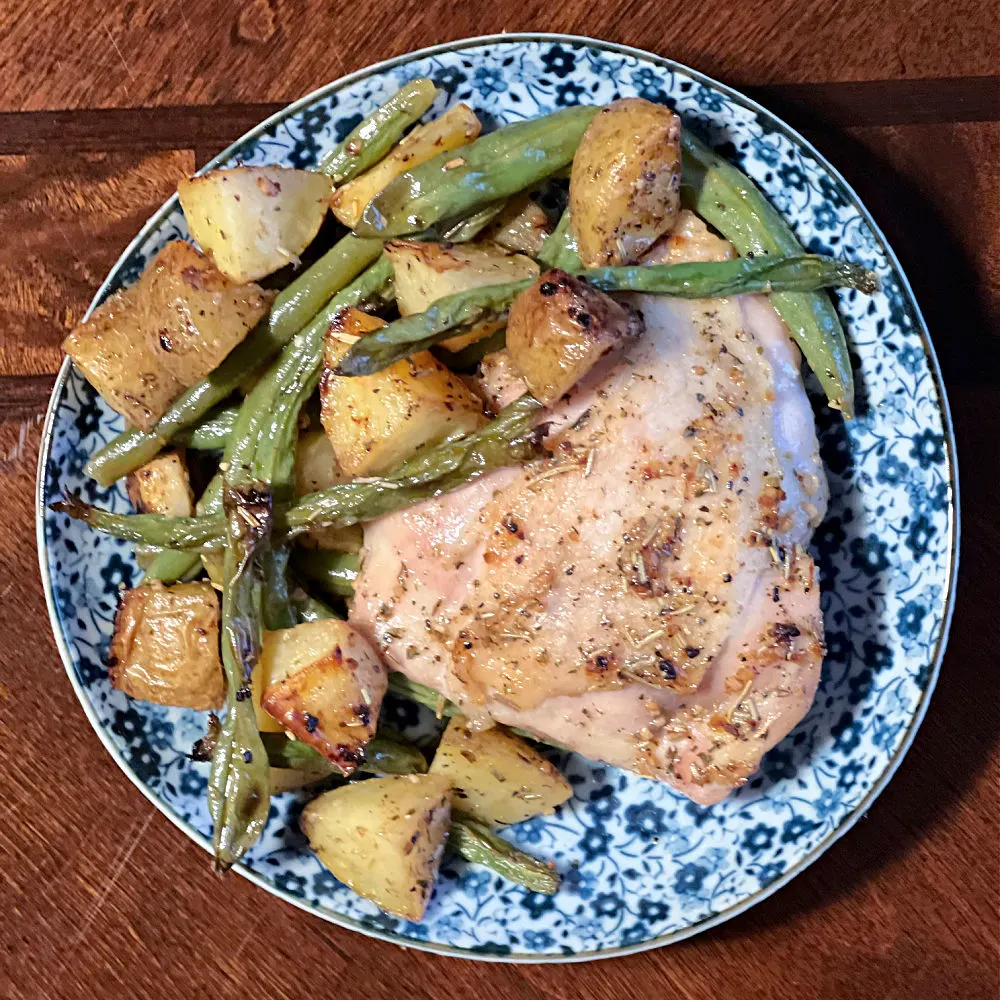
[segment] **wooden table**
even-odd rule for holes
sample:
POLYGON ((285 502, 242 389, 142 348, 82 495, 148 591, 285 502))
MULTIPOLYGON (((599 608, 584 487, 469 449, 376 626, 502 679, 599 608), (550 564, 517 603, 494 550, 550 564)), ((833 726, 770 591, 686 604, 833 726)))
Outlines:
POLYGON ((884 998, 977 1000, 997 997, 1000 816, 997 682, 1000 641, 1000 538, 996 513, 1000 395, 996 336, 1000 314, 1000 39, 997 12, 981 0, 793 2, 789 0, 586 3, 445 4, 424 0, 186 0, 68 3, 57 0, 3 0, 0 13, 0 470, 7 488, 0 552, 0 998, 332 997, 406 1000, 490 995, 507 998, 712 998, 884 998), (780 893, 722 927, 682 944, 624 959, 573 966, 502 966, 439 958, 372 941, 302 914, 237 877, 217 880, 203 855, 132 787, 100 745, 72 693, 50 633, 35 557, 33 487, 41 421, 64 333, 80 316, 113 260, 180 178, 274 109, 336 76, 423 45, 501 29, 564 31, 628 43, 676 58, 756 95, 812 138, 856 187, 904 261, 940 354, 957 427, 963 479, 963 570, 951 643, 931 710, 906 761, 867 819, 780 893))

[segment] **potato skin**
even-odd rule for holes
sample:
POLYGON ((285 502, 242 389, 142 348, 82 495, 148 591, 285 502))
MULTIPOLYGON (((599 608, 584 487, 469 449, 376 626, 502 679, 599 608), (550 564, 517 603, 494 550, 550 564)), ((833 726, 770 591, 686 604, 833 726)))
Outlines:
POLYGON ((642 329, 641 317, 586 283, 564 271, 553 269, 544 273, 535 284, 515 300, 510 311, 507 328, 507 351, 535 398, 547 405, 556 402, 603 357, 638 336, 642 329))
POLYGON ((230 281, 197 249, 183 241, 173 241, 160 250, 135 284, 112 295, 64 339, 63 348, 110 406, 141 430, 150 431, 168 406, 183 390, 212 371, 268 310, 270 296, 254 283, 239 285, 230 281))
POLYGON ((138 513, 151 513, 169 516, 191 516, 194 511, 194 501, 187 470, 181 455, 176 449, 163 452, 130 474, 126 480, 126 489, 130 500, 138 513))
POLYGON ((222 704, 225 690, 219 651, 219 604, 217 595, 209 583, 178 584, 168 587, 158 582, 149 582, 124 593, 117 611, 108 664, 112 686, 134 698, 160 704, 201 710, 219 708, 222 704))
POLYGON ((333 789, 313 800, 304 810, 299 824, 320 861, 343 883, 384 910, 409 920, 418 920, 423 916, 439 867, 450 822, 449 781, 435 774, 375 778, 333 789))
POLYGON ((573 161, 570 184, 570 206, 581 259, 585 267, 610 266, 636 263, 657 238, 672 228, 679 210, 681 173, 680 118, 668 108, 640 98, 627 98, 613 102, 596 115, 584 135, 573 161))

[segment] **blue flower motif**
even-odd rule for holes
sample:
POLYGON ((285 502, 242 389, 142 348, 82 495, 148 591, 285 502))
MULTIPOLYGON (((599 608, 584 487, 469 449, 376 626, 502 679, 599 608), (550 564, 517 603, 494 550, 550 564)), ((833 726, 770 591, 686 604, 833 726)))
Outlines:
POLYGON ((879 460, 876 476, 877 481, 886 485, 895 486, 903 482, 908 475, 909 467, 890 452, 879 460))
POLYGON ((825 174, 821 173, 818 179, 818 183, 820 191, 824 199, 836 207, 843 207, 847 205, 847 199, 842 192, 838 185, 834 182, 825 174))
POLYGON ((839 553, 846 540, 846 534, 838 517, 830 517, 822 523, 814 536, 813 542, 821 556, 832 556, 839 553))
POLYGON ((864 539, 856 538, 852 539, 849 546, 849 550, 851 554, 851 566, 871 577, 876 576, 885 571, 890 564, 886 554, 888 549, 888 545, 872 532, 864 539))
POLYGON ((663 90, 661 77, 650 68, 644 66, 635 72, 632 77, 632 82, 640 97, 655 103, 664 103, 668 95, 663 90))
POLYGON ((814 215, 814 220, 817 228, 826 229, 833 229, 837 227, 838 221, 838 216, 835 210, 827 203, 821 203, 816 209, 814 215))
POLYGON ((889 752, 895 744, 898 734, 905 724, 902 722, 892 722, 883 720, 874 727, 872 737, 872 741, 875 746, 881 750, 889 752))
POLYGON ((98 409, 94 404, 81 406, 74 420, 74 423, 82 440, 92 433, 97 433, 100 427, 100 417, 98 409))
POLYGON ((905 370, 911 374, 915 374, 925 365, 925 356, 923 350, 916 345, 908 344, 899 351, 897 355, 897 361, 905 370))
POLYGON ((926 554, 937 532, 929 518, 921 514, 912 521, 906 538, 905 543, 913 555, 918 560, 926 554))
POLYGON ((360 113, 355 113, 346 116, 338 120, 334 129, 334 135, 336 143, 341 143, 350 133, 356 127, 360 124, 364 116, 360 113))
POLYGON ((858 778, 863 774, 865 769, 863 764, 855 759, 846 763, 841 769, 837 784, 837 787, 845 791, 851 790, 856 783, 858 778))
POLYGON ((799 191, 805 191, 808 183, 806 176, 798 166, 793 164, 784 164, 779 168, 777 172, 784 185, 799 191))
POLYGON ((575 67, 575 55, 557 44, 550 47, 542 56, 541 60, 548 72, 561 79, 572 73, 575 67))
POLYGON ((929 429, 925 429, 914 436, 911 442, 910 457, 916 460, 922 469, 927 469, 944 462, 944 440, 943 435, 938 434, 929 429))
POLYGON ((758 882, 761 888, 765 888, 772 883, 784 872, 785 864, 783 861, 777 861, 762 866, 757 873, 758 882))
POLYGON ((696 828, 700 828, 704 823, 712 817, 713 811, 711 807, 707 806, 702 806, 696 803, 688 801, 685 805, 685 812, 692 817, 696 828))
POLYGON ((674 890, 679 893, 692 896, 697 895, 701 890, 705 879, 709 873, 708 869, 694 863, 686 863, 676 873, 674 883, 674 890))
POLYGON ((610 785, 605 785, 594 790, 585 808, 589 815, 596 821, 610 819, 617 811, 620 804, 618 799, 614 794, 614 787, 610 785))
POLYGON ((758 823, 745 832, 742 842, 742 847, 755 855, 772 847, 776 829, 763 823, 758 823))
POLYGON ((593 896, 597 883, 596 877, 582 871, 578 866, 571 866, 563 877, 561 889, 576 894, 582 899, 587 900, 593 896))
POLYGON ((867 668, 851 675, 848 679, 848 684, 849 688, 848 701, 850 705, 857 705, 865 701, 872 688, 873 678, 873 672, 867 668))
POLYGON ((910 600, 898 611, 897 622, 897 627, 901 636, 915 639, 920 635, 927 612, 926 607, 916 601, 910 600))
POLYGON ((112 552, 106 563, 100 570, 100 575, 104 583, 104 593, 117 593, 121 584, 127 589, 132 587, 132 568, 126 563, 118 552, 112 552))
POLYGON ((431 73, 431 78, 436 85, 451 94, 458 90, 461 85, 467 81, 467 75, 462 72, 456 66, 449 66, 431 73))
POLYGON ((819 825, 799 814, 794 814, 792 818, 786 821, 782 829, 781 838, 782 843, 792 844, 797 843, 800 838, 815 829, 819 825))
POLYGON ((770 781, 775 782, 794 778, 796 773, 796 767, 790 750, 780 746, 764 757, 762 764, 765 775, 770 781))
POLYGON ((158 756, 146 742, 140 742, 129 749, 129 763, 138 778, 145 783, 149 783, 159 777, 160 773, 158 756))
POLYGON ((534 892, 525 892, 521 902, 521 906, 528 911, 533 919, 538 920, 547 912, 555 909, 555 903, 552 896, 534 892))
POLYGON ((724 107, 724 101, 721 94, 700 84, 694 94, 694 98, 697 103, 704 111, 712 113, 717 113, 722 111, 724 107))
POLYGON ((179 781, 179 790, 182 795, 188 797, 201 798, 205 793, 207 786, 207 779, 191 764, 185 766, 181 773, 179 781))
POLYGON ((104 665, 100 662, 87 656, 81 655, 78 662, 77 669, 78 674, 83 685, 88 687, 107 676, 107 671, 104 665))
POLYGON ((274 879, 275 886, 280 890, 284 891, 293 896, 300 898, 304 897, 307 884, 306 878, 295 873, 285 870, 275 874, 274 879))
POLYGON ((552 948, 555 942, 549 931, 527 930, 524 934, 524 939, 526 947, 532 951, 544 951, 552 948))
POLYGON ((115 710, 111 727, 113 733, 121 737, 126 743, 131 744, 142 741, 144 733, 144 720, 135 709, 130 706, 124 710, 115 710))
POLYGON ((463 889, 470 893, 473 897, 478 898, 488 891, 492 880, 490 875, 486 872, 480 869, 472 869, 463 873, 459 879, 459 883, 463 889))
POLYGON ((609 848, 613 838, 610 833, 597 827, 589 827, 578 843, 586 861, 591 861, 608 854, 609 848))
POLYGON ((601 917, 616 917, 624 907, 623 900, 618 896, 612 893, 606 892, 602 892, 593 899, 590 904, 596 916, 601 917))
POLYGON ((485 94, 502 93, 508 89, 508 85, 499 69, 487 66, 481 66, 474 72, 474 80, 479 90, 485 94))
POLYGON ((339 888, 341 884, 332 873, 325 869, 322 869, 314 875, 312 880, 313 894, 321 899, 329 896, 335 892, 339 888))
POLYGON ((538 844, 542 843, 546 824, 545 819, 539 815, 517 825, 516 830, 517 841, 527 844, 538 844))
POLYGON ((754 136, 750 143, 751 147, 760 159, 770 167, 775 167, 780 161, 780 150, 778 146, 767 141, 764 137, 758 136, 754 136))
POLYGON ((557 105, 562 107, 575 106, 581 103, 580 98, 586 94, 585 88, 571 81, 567 81, 556 88, 555 101, 557 105))
POLYGON ((860 745, 861 731, 861 725, 853 719, 852 713, 844 712, 836 724, 832 727, 831 732, 835 739, 834 745, 836 749, 843 753, 848 754, 854 751, 860 745))
POLYGON ((669 908, 668 904, 660 900, 655 900, 643 898, 639 901, 638 910, 638 917, 643 920, 650 922, 657 922, 665 920, 669 915, 669 908))
POLYGON ((647 802, 639 805, 631 805, 626 808, 625 813, 626 820, 625 831, 628 834, 638 835, 641 839, 648 841, 663 834, 666 829, 664 821, 664 810, 647 802))
POLYGON ((841 806, 841 791, 834 789, 824 789, 817 800, 812 804, 819 819, 825 819, 835 812, 841 806))
POLYGON ((622 943, 627 946, 644 942, 648 936, 648 928, 642 923, 636 923, 625 930, 622 936, 622 943))
POLYGON ((893 653, 891 648, 866 638, 863 644, 863 656, 865 664, 877 672, 891 669, 893 662, 893 653))
POLYGON ((147 728, 147 735, 148 741, 153 748, 163 751, 171 748, 173 739, 173 724, 159 718, 152 718, 149 722, 147 728))

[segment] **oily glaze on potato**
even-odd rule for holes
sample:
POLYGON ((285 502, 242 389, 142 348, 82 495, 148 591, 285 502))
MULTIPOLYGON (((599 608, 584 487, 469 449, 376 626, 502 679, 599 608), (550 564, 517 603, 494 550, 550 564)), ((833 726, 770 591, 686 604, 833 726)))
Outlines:
POLYGON ((320 861, 341 882, 385 911, 415 922, 423 916, 437 875, 450 822, 449 781, 438 775, 425 774, 376 778, 336 788, 319 796, 303 810, 300 825, 320 861))
POLYGON ((312 242, 326 215, 333 192, 332 180, 320 173, 275 166, 243 166, 207 173, 182 180, 178 185, 178 194, 191 234, 224 275, 240 283, 262 278, 297 260, 298 255, 312 242))
POLYGON ((425 445, 437 443, 449 436, 469 434, 486 423, 480 403, 466 385, 425 350, 374 375, 355 377, 333 375, 333 368, 357 337, 384 325, 384 321, 354 309, 341 311, 331 324, 326 341, 326 367, 320 382, 322 421, 341 468, 349 475, 376 475, 390 470, 425 445))
POLYGON ((299 624, 293 628, 264 633, 260 659, 261 708, 296 738, 314 748, 349 776, 362 761, 366 745, 374 733, 388 679, 386 668, 368 642, 345 622, 337 618, 299 624))
POLYGON ((169 516, 189 516, 193 515, 194 501, 187 470, 180 453, 174 449, 162 453, 130 474, 126 480, 126 488, 129 498, 137 512, 159 514, 169 516))
POLYGON ((679 210, 681 171, 680 118, 668 108, 636 97, 612 102, 595 116, 583 137, 573 161, 570 184, 570 208, 581 259, 585 267, 630 264, 636 262, 658 237, 672 228, 679 210))
POLYGON ((415 128, 375 166, 337 189, 331 204, 332 209, 337 219, 350 228, 354 228, 369 202, 399 175, 446 151, 459 149, 477 138, 481 130, 481 124, 469 106, 460 103, 454 106, 437 119, 415 128))
POLYGON ((109 405, 139 429, 150 431, 169 404, 187 387, 210 373, 268 310, 270 297, 257 285, 232 283, 202 253, 183 241, 169 242, 152 260, 136 284, 112 295, 66 338, 62 346, 109 405))
MULTIPOLYGON (((410 240, 397 240, 386 245, 386 253, 393 265, 396 300, 402 316, 423 312, 437 299, 473 288, 536 277, 540 269, 538 264, 523 254, 509 252, 494 244, 443 244, 410 240)), ((442 341, 441 346, 454 353, 491 334, 503 326, 503 322, 485 322, 465 332, 442 341)))
POLYGON ((134 698, 159 704, 197 709, 213 709, 221 706, 225 690, 219 650, 219 601, 214 589, 207 583, 184 583, 166 586, 158 582, 150 582, 123 593, 116 616, 108 663, 111 685, 134 698))
POLYGON ((462 716, 455 716, 448 725, 436 752, 429 773, 445 776, 453 786, 452 805, 456 809, 490 825, 519 823, 533 816, 549 813, 572 796, 572 788, 564 776, 526 741, 502 728, 473 731, 462 716))
POLYGON ((510 311, 507 327, 507 351, 535 398, 549 406, 558 400, 602 358, 636 337, 643 329, 640 317, 595 288, 563 271, 554 269, 544 273, 537 282, 515 300, 510 311))

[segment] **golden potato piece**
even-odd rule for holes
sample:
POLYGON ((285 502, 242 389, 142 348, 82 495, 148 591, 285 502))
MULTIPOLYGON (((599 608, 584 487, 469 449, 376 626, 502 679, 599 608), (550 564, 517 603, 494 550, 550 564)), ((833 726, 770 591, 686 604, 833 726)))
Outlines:
POLYGON ((111 407, 140 429, 150 432, 163 412, 184 389, 210 373, 268 310, 270 297, 256 284, 236 285, 215 268, 209 259, 187 243, 176 241, 167 244, 147 267, 136 284, 114 294, 66 337, 62 347, 111 407))
POLYGON ((584 135, 572 164, 569 203, 581 260, 586 267, 636 263, 657 238, 672 228, 679 210, 681 171, 681 119, 668 108, 640 98, 625 98, 611 103, 596 115, 584 135))
POLYGON ((219 650, 219 602, 214 590, 209 583, 190 583, 165 586, 158 582, 150 582, 123 593, 116 616, 108 663, 111 685, 134 698, 159 704, 197 709, 214 709, 222 706, 225 690, 219 650))
POLYGON ((479 401, 466 385, 428 352, 420 352, 374 375, 357 377, 336 376, 332 372, 341 356, 358 337, 383 325, 383 321, 354 309, 341 311, 331 324, 326 341, 326 368, 320 380, 322 422, 341 468, 349 475, 375 475, 389 471, 425 445, 437 443, 448 436, 469 434, 486 423, 479 401))
POLYGON ((552 226, 544 209, 528 195, 522 195, 511 200, 500 213, 484 234, 487 239, 510 251, 525 254, 530 257, 537 257, 547 237, 551 234, 552 226))
POLYGON ((473 731, 462 716, 455 716, 448 725, 437 750, 429 773, 446 777, 453 786, 452 807, 488 824, 515 824, 534 816, 549 813, 572 796, 572 788, 564 776, 526 741, 502 728, 473 731))
POLYGON ((242 166, 212 171, 182 180, 178 185, 178 193, 191 236, 211 258, 220 271, 232 280, 241 283, 262 278, 297 260, 298 256, 314 239, 326 215, 333 192, 333 184, 329 177, 316 172, 276 166, 242 166))
POLYGON ((506 348, 486 355, 479 363, 475 372, 466 378, 466 382, 485 403, 490 413, 497 414, 506 406, 529 391, 521 372, 514 363, 509 352, 506 348))
MULTIPOLYGON (((296 495, 301 496, 328 488, 346 480, 337 462, 331 441, 321 429, 300 434, 296 450, 295 471, 296 495)), ((296 538, 296 543, 305 548, 355 552, 359 551, 363 542, 363 527, 359 524, 343 528, 322 526, 311 528, 296 538)))
POLYGON ((550 405, 559 399, 603 357, 638 336, 642 329, 641 317, 591 286, 563 271, 555 269, 545 272, 538 281, 515 300, 510 311, 507 327, 507 351, 532 393, 540 402, 550 405))
POLYGON ((332 201, 332 209, 339 221, 353 230, 370 201, 398 176, 445 151, 457 149, 472 142, 481 132, 481 124, 469 106, 460 103, 449 109, 439 118, 415 128, 393 148, 385 158, 373 167, 339 188, 332 201))
POLYGON ((423 916, 433 889, 450 824, 449 781, 441 776, 428 774, 376 778, 334 789, 313 800, 302 812, 301 827, 322 864, 340 881, 387 912, 415 922, 423 916))
POLYGON ((339 618, 299 624, 293 628, 265 633, 260 659, 261 708, 287 731, 319 752, 349 776, 363 760, 364 748, 374 733, 388 679, 387 671, 377 654, 363 637, 339 618))
MULTIPOLYGON (((437 299, 473 288, 536 277, 540 272, 539 264, 522 254, 511 253, 493 244, 463 244, 453 245, 398 239, 386 245, 386 253, 393 265, 396 299, 401 315, 405 316, 424 311, 437 299)), ((503 326, 503 322, 486 322, 441 342, 441 346, 450 351, 457 351, 491 334, 503 326)))
POLYGON ((180 453, 174 449, 162 453, 130 474, 126 480, 126 489, 130 500, 138 512, 159 514, 169 516, 192 516, 194 507, 194 500, 186 467, 180 453))
POLYGON ((689 262, 712 262, 734 259, 737 254, 732 244, 712 231, 700 217, 688 209, 681 209, 676 222, 670 234, 660 238, 643 258, 643 263, 667 264, 689 262))

